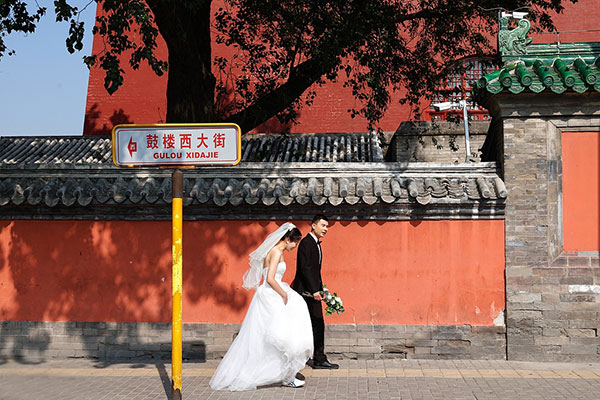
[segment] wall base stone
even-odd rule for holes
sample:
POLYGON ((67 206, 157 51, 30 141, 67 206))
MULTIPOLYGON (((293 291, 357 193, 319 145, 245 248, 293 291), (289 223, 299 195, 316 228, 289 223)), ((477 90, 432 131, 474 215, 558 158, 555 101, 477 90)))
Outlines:
MULTIPOLYGON (((0 359, 17 359, 32 362, 37 362, 49 359, 90 358, 105 360, 130 359, 149 360, 170 360, 171 340, 170 323, 80 322, 0 321, 0 359)), ((420 359, 505 359, 506 351, 505 343, 506 331, 504 327, 490 326, 386 325, 328 324, 326 328, 326 353, 332 358, 367 359, 399 358, 420 359)), ((186 323, 183 328, 183 360, 203 361, 209 359, 219 359, 225 354, 239 330, 241 324, 186 323)))
POLYGON ((531 361, 580 362, 598 362, 600 358, 600 313, 598 305, 600 301, 600 268, 595 254, 562 252, 549 266, 515 269, 507 277, 507 318, 508 358, 515 360, 531 361))

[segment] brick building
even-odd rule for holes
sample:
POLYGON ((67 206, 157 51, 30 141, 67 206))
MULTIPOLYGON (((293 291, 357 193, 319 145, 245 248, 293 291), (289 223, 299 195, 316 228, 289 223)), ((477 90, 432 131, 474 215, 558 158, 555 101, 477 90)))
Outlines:
POLYGON ((492 120, 482 151, 482 159, 497 162, 502 168, 502 176, 511 195, 507 199, 505 216, 507 316, 507 353, 509 358, 540 360, 597 360, 600 342, 598 336, 599 253, 600 247, 598 203, 599 198, 600 88, 598 84, 600 43, 576 43, 526 44, 528 23, 524 20, 520 23, 527 29, 510 31, 503 25, 505 41, 501 47, 503 67, 479 80, 475 93, 478 101, 490 111, 492 120))

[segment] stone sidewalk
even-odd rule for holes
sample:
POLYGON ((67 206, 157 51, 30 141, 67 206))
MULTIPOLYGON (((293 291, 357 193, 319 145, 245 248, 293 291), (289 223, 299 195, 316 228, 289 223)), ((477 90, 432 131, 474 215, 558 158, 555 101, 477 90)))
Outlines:
MULTIPOLYGON (((183 399, 215 400, 234 399, 294 400, 305 399, 334 400, 373 399, 404 399, 502 400, 595 399, 600 398, 600 364, 586 363, 547 363, 488 361, 389 360, 340 360, 340 370, 331 371, 306 369, 302 371, 307 378, 306 387, 295 389, 276 386, 260 388, 255 391, 233 393, 212 391, 207 384, 219 362, 183 363, 183 399)), ((158 362, 105 362, 94 360, 73 359, 26 364, 13 361, 0 361, 0 400, 133 399, 170 399, 170 365, 158 362)))

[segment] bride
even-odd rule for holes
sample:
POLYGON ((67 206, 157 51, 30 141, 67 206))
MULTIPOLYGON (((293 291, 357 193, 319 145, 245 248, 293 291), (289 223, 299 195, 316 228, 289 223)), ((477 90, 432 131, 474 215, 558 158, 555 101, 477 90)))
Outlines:
POLYGON ((243 277, 243 288, 256 290, 238 334, 214 374, 210 382, 211 389, 237 391, 254 389, 258 386, 280 383, 290 387, 301 387, 305 382, 294 377, 303 368, 313 352, 313 341, 312 328, 306 302, 286 283, 281 281, 286 268, 282 252, 294 250, 301 238, 301 233, 292 223, 284 223, 275 232, 271 233, 259 247, 249 255, 250 267, 243 277), (264 282, 259 286, 264 275, 264 282))

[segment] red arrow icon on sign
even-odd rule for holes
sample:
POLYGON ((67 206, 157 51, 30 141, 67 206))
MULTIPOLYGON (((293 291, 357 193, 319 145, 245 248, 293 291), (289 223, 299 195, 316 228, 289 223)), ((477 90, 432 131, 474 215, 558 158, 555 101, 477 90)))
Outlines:
POLYGON ((133 152, 134 154, 137 150, 137 142, 133 142, 132 137, 131 137, 127 147, 131 158, 132 156, 133 158, 133 152))

